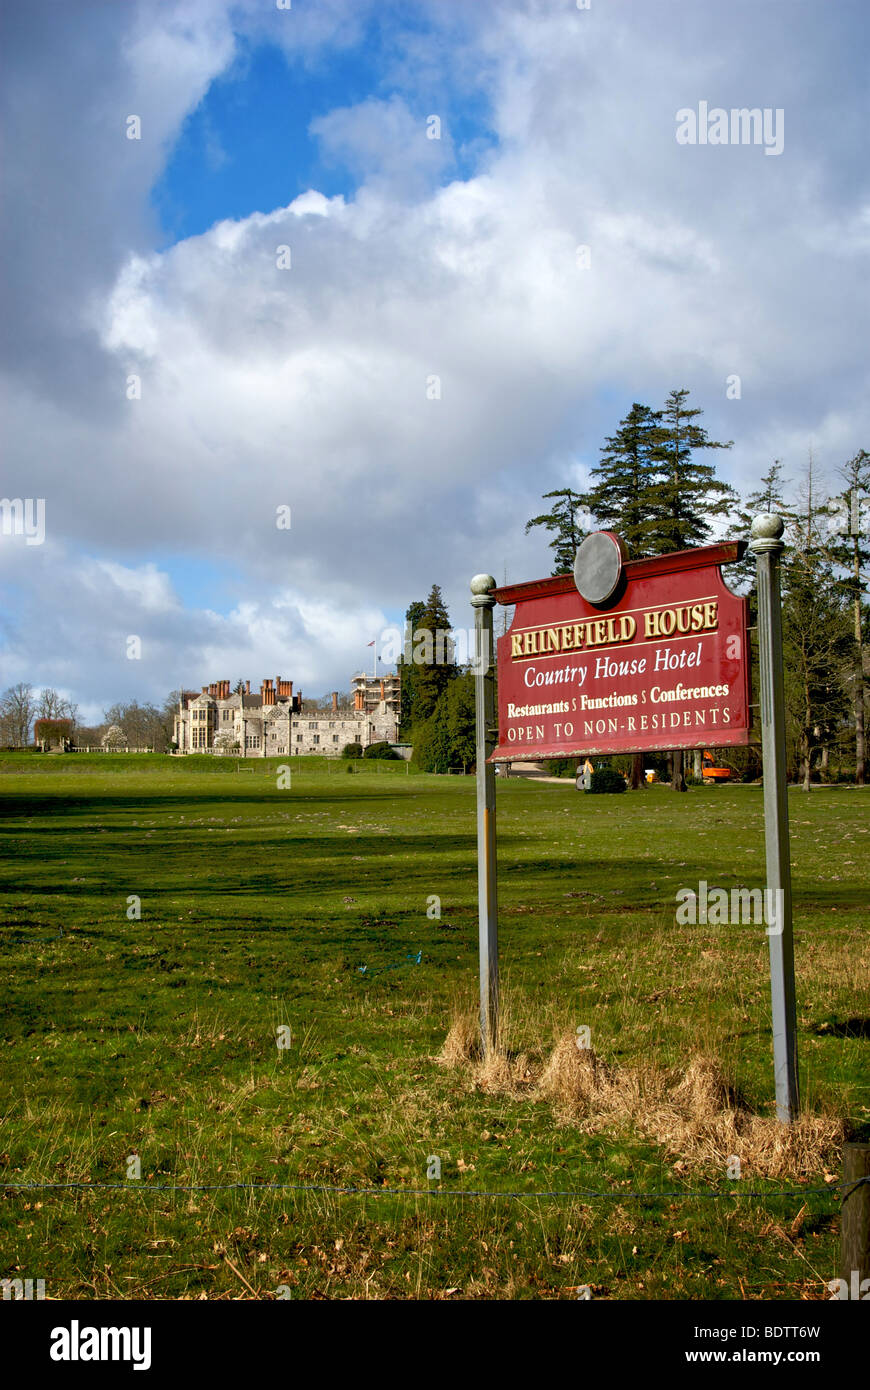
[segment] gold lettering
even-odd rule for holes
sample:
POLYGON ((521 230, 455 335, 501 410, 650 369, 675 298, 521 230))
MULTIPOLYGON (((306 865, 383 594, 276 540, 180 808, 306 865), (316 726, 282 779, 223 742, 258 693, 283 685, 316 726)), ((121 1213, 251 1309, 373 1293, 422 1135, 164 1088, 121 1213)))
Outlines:
POLYGON ((644 613, 644 634, 645 638, 657 637, 659 634, 658 620, 659 616, 657 612, 653 611, 648 611, 644 613))
POLYGON ((522 634, 512 634, 511 639, 511 652, 512 660, 522 656, 523 638, 522 634))
POLYGON ((708 628, 716 628, 718 623, 718 602, 704 604, 705 612, 705 626, 708 628))

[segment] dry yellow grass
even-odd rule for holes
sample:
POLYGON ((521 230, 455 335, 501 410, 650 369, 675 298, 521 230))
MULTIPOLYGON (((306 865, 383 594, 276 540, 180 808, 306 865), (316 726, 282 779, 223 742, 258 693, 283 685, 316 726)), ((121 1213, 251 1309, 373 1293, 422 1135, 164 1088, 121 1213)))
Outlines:
POLYGON ((639 1067, 615 1067, 590 1048, 580 1048, 575 1033, 563 1033, 544 1062, 527 1053, 513 1054, 501 1044, 481 1060, 474 1014, 456 1012, 439 1060, 445 1065, 468 1069, 470 1084, 480 1090, 521 1100, 550 1102, 559 1123, 576 1125, 584 1132, 630 1133, 659 1144, 680 1171, 707 1169, 723 1173, 737 1157, 742 1178, 805 1179, 836 1168, 844 1135, 844 1121, 832 1115, 806 1113, 789 1126, 749 1110, 729 1084, 717 1058, 698 1054, 681 1073, 650 1064, 639 1067))

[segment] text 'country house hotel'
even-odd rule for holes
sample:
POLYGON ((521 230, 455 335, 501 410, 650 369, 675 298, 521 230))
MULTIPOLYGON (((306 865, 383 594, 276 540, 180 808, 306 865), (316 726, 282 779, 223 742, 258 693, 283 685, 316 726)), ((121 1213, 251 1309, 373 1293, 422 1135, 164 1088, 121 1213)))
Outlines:
POLYGON ((301 694, 293 694, 293 682, 279 677, 262 680, 259 695, 251 694, 249 680, 242 691, 231 692, 228 679, 203 686, 200 694, 183 692, 175 718, 174 738, 179 754, 209 751, 247 757, 288 756, 314 753, 339 757, 345 745, 356 742, 364 748, 376 742, 397 742, 400 707, 400 678, 395 674, 377 678, 360 674, 353 678, 353 705, 340 707, 337 693, 333 692, 331 709, 303 710, 301 694))

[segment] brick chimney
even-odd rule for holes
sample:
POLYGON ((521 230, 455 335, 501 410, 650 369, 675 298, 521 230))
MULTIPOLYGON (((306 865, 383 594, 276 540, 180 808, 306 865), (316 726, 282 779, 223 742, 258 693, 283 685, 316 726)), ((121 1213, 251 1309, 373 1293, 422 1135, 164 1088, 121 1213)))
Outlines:
POLYGON ((202 692, 200 692, 204 695, 208 694, 208 689, 207 685, 203 685, 202 688, 202 692))
POLYGON ((332 712, 337 714, 338 710, 338 692, 334 691, 332 693, 332 712))
POLYGON ((265 678, 261 685, 261 694, 263 706, 272 706, 276 703, 275 690, 271 678, 265 678))
POLYGON ((249 696, 251 692, 250 689, 250 680, 245 681, 245 694, 249 696))
POLYGON ((380 700, 383 702, 385 699, 385 683, 382 678, 380 681, 380 700))

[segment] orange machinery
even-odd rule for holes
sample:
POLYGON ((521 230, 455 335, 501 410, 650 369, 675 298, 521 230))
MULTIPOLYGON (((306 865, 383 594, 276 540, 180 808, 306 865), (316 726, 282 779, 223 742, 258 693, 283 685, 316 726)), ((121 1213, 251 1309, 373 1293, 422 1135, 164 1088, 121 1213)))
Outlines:
POLYGON ((704 780, 715 783, 727 781, 731 778, 732 768, 715 766, 712 752, 705 750, 702 756, 702 776, 704 780))

